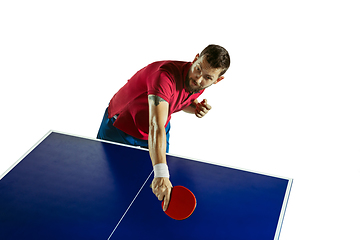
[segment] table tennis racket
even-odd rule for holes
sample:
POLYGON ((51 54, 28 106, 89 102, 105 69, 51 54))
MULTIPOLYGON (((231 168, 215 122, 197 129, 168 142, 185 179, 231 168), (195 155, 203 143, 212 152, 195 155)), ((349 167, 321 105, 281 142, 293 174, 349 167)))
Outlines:
MULTIPOLYGON (((187 218, 193 213, 195 209, 197 204, 195 196, 190 190, 185 187, 181 186, 176 186, 172 188, 170 200, 169 205, 166 211, 165 212, 168 216, 176 220, 183 220, 187 218)), ((162 202, 162 208, 164 203, 165 202, 162 202)))

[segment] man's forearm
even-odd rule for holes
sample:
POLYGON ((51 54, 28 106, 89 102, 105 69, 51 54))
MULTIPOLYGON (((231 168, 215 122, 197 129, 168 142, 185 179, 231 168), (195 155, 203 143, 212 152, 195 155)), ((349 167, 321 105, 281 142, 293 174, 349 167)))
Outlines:
POLYGON ((166 134, 165 127, 153 125, 149 127, 149 136, 148 140, 150 157, 152 162, 153 166, 159 163, 166 163, 166 134))
POLYGON ((196 106, 198 102, 196 99, 189 105, 189 106, 184 109, 183 110, 183 111, 191 114, 195 114, 196 110, 196 106))

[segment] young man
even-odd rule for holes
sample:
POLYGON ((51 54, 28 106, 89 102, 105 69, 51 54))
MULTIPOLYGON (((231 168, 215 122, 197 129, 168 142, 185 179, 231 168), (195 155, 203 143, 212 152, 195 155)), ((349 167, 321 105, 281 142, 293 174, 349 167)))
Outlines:
POLYGON ((166 210, 169 202, 172 185, 169 179, 169 172, 166 163, 166 153, 169 149, 169 135, 171 114, 181 110, 193 114, 199 118, 204 117, 211 108, 206 99, 200 102, 197 99, 204 91, 208 87, 219 82, 225 77, 221 76, 226 72, 230 65, 230 58, 228 53, 223 47, 216 45, 208 45, 201 53, 196 55, 193 62, 167 61, 155 62, 138 71, 113 97, 110 102, 109 106, 106 110, 98 133, 97 138, 112 141, 148 148, 154 169, 154 179, 152 183, 152 188, 153 192, 160 201, 164 199, 164 205, 163 210, 166 210))

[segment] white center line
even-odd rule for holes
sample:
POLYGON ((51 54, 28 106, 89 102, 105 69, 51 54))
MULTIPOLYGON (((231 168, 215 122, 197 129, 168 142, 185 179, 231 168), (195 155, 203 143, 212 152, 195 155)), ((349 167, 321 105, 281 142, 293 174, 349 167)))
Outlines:
POLYGON ((152 175, 153 172, 153 170, 145 181, 143 185, 142 185, 140 189, 132 201, 129 206, 126 210, 125 212, 119 221, 110 235, 107 240, 109 240, 112 236, 122 220, 132 205, 139 194, 147 182, 151 175, 152 175))

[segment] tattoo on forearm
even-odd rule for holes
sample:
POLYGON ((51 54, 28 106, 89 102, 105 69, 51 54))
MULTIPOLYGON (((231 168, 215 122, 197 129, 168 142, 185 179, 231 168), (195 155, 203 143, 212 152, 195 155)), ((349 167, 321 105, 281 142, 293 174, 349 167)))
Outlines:
POLYGON ((158 96, 154 95, 150 95, 149 94, 148 99, 154 102, 155 106, 157 106, 161 103, 160 102, 166 101, 164 99, 158 96))

